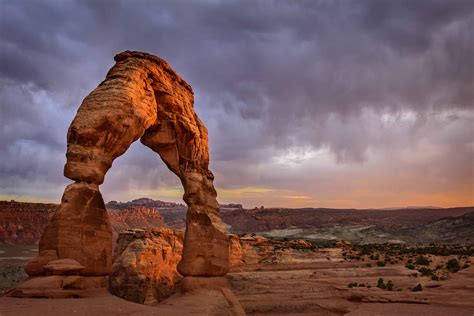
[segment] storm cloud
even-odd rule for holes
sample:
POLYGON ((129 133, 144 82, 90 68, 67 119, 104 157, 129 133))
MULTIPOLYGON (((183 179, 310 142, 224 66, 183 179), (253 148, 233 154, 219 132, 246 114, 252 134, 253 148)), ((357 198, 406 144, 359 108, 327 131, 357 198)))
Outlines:
MULTIPOLYGON (((83 98, 102 80, 113 63, 113 55, 124 50, 143 50, 166 59, 195 89, 195 110, 209 129, 212 167, 221 202, 242 202, 246 205, 358 207, 370 207, 436 204, 442 206, 474 204, 474 2, 457 0, 379 1, 9 1, 0 1, 0 156, 0 197, 36 200, 58 200, 67 181, 62 175, 67 128, 83 98)), ((115 162, 103 186, 104 198, 122 200, 144 196, 173 200, 180 199, 179 182, 150 150, 135 143, 129 151, 115 162)))

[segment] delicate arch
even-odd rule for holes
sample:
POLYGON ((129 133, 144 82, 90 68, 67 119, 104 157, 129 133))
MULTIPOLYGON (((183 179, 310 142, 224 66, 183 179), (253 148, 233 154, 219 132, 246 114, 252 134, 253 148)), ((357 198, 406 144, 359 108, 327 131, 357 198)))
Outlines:
MULTIPOLYGON (((169 169, 179 177, 184 188, 184 200, 188 206, 184 246, 182 260, 178 266, 179 272, 186 276, 223 276, 228 270, 228 238, 219 215, 219 209, 213 184, 213 175, 209 168, 208 137, 207 130, 193 110, 194 99, 192 88, 163 60, 147 53, 126 51, 115 56, 116 64, 111 68, 103 82, 84 99, 68 131, 67 140, 67 162, 64 168, 64 175, 76 182, 67 187, 56 215, 45 230, 40 242, 40 257, 55 251, 59 259, 75 259, 85 267, 82 275, 110 275, 112 260, 112 233, 99 187, 115 159, 124 153, 132 143, 139 139, 142 143, 158 153, 169 169)), ((40 268, 29 274, 41 274, 40 268)))

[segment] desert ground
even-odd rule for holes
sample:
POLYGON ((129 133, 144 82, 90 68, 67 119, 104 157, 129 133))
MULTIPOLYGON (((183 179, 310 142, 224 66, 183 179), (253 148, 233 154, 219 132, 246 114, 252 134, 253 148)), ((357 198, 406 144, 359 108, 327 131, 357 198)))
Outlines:
POLYGON ((459 272, 450 274, 448 279, 441 281, 433 281, 429 276, 423 276, 407 268, 402 262, 382 267, 372 264, 369 268, 366 262, 348 261, 338 261, 330 260, 309 260, 305 263, 291 262, 271 265, 271 264, 244 267, 240 270, 229 274, 233 291, 249 315, 441 315, 472 315, 474 308, 474 269, 470 267, 459 272), (392 290, 382 289, 376 286, 381 277, 385 284, 390 280, 394 285, 392 290), (420 283, 422 291, 412 291, 420 283))
MULTIPOLYGON (((310 243, 301 241, 290 243, 275 242, 258 236, 241 238, 247 245, 240 264, 234 266, 227 276, 231 289, 248 315, 471 315, 474 311, 474 269, 471 264, 473 259, 471 248, 450 246, 412 247, 396 244, 352 245, 348 242, 340 242, 329 248, 319 248, 310 243)), ((75 299, 24 299, 5 297, 0 298, 0 315, 62 315, 68 311, 76 315, 87 315, 91 313, 105 315, 173 315, 211 312, 216 296, 188 297, 189 302, 205 302, 206 309, 200 304, 181 309, 174 304, 174 296, 161 302, 148 305, 132 303, 104 292, 98 292, 96 297, 75 299), (61 313, 55 314, 60 309, 61 313)), ((35 253, 26 247, 17 258, 9 261, 19 267, 25 258, 35 253)))

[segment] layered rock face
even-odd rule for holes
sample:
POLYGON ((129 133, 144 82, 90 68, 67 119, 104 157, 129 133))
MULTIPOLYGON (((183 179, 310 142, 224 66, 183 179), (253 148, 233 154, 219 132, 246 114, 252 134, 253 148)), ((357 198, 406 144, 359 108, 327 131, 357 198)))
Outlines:
POLYGON ((171 171, 179 177, 184 187, 184 200, 188 206, 183 254, 177 270, 184 276, 208 277, 225 275, 229 268, 229 244, 224 225, 221 220, 213 182, 213 173, 208 169, 209 159, 207 130, 193 110, 194 98, 192 88, 163 60, 147 53, 126 51, 115 56, 116 64, 111 68, 103 82, 84 99, 68 131, 67 140, 67 162, 64 168, 64 175, 76 182, 66 188, 58 210, 51 222, 46 228, 40 241, 40 255, 35 260, 35 273, 42 269, 37 262, 46 262, 55 251, 58 259, 73 259, 85 268, 79 274, 85 276, 106 276, 112 272, 112 231, 99 188, 114 160, 125 152, 133 142, 139 139, 159 155, 171 171))

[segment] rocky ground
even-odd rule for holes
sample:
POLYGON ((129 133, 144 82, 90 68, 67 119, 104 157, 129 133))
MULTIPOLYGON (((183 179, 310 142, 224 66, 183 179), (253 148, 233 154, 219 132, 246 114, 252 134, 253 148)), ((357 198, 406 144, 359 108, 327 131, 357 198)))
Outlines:
POLYGON ((31 245, 0 246, 0 295, 21 282, 27 278, 27 275, 24 270, 24 266, 31 258, 37 254, 37 246, 31 245))
MULTIPOLYGON (((259 236, 232 236, 230 252, 232 268, 228 278, 231 288, 248 315, 471 315, 474 311, 474 269, 472 265, 474 247, 440 246, 412 247, 400 244, 353 245, 349 242, 339 241, 334 247, 324 248, 304 240, 275 241, 259 236)), ((180 278, 175 266, 180 257, 182 233, 176 233, 169 229, 155 229, 147 231, 134 230, 121 234, 116 249, 114 271, 110 284, 113 293, 125 300, 102 293, 102 305, 92 299, 85 300, 103 315, 113 314, 114 307, 121 309, 117 314, 125 315, 142 314, 155 314, 166 315, 177 309, 172 302, 176 288, 175 284, 180 278)), ((7 314, 16 306, 27 315, 33 307, 45 310, 51 315, 50 307, 56 304, 65 310, 74 306, 74 310, 85 314, 92 312, 77 304, 69 305, 57 299, 51 304, 43 304, 43 300, 24 300, 1 298, 0 311, 7 314)), ((213 300, 205 297, 198 300, 213 300)), ((183 315, 190 310, 182 310, 183 315)))
POLYGON ((234 292, 246 311, 250 315, 471 315, 474 311, 474 270, 470 265, 473 258, 471 250, 461 249, 445 249, 444 255, 439 255, 438 248, 408 248, 389 245, 368 250, 339 244, 340 247, 318 250, 300 248, 284 250, 274 262, 242 265, 235 267, 229 277, 234 292), (391 258, 397 252, 396 260, 391 258))

